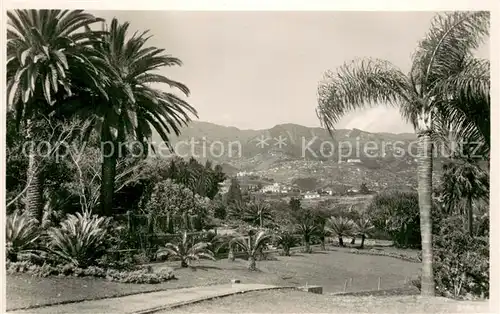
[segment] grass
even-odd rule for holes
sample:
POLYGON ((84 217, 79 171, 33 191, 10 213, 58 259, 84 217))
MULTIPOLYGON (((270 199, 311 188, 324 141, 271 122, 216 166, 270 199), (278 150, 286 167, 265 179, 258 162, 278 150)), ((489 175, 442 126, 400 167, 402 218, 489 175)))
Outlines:
POLYGON ((298 291, 288 290, 270 290, 253 292, 205 301, 168 310, 170 314, 185 313, 312 313, 468 313, 489 312, 488 302, 456 301, 439 297, 431 298, 423 298, 419 296, 387 296, 383 297, 363 296, 341 296, 321 295, 298 291))
MULTIPOLYGON (((7 309, 23 308, 72 301, 86 300, 159 290, 227 283, 235 277, 245 283, 258 283, 284 286, 317 285, 322 285, 325 293, 342 292, 346 286, 346 292, 377 289, 379 276, 381 280, 381 289, 397 288, 404 285, 406 277, 416 276, 419 271, 419 264, 407 262, 390 257, 355 254, 350 254, 341 249, 336 248, 327 252, 316 252, 312 254, 297 253, 290 257, 276 256, 277 260, 263 261, 257 261, 258 272, 251 272, 246 269, 246 260, 237 259, 233 262, 222 260, 213 262, 204 260, 194 264, 195 268, 181 269, 177 267, 174 272, 177 279, 156 285, 138 284, 126 284, 106 281, 101 279, 70 277, 60 277, 38 278, 25 275, 7 276, 7 309)), ((153 268, 167 266, 179 266, 179 262, 154 264, 153 268)))

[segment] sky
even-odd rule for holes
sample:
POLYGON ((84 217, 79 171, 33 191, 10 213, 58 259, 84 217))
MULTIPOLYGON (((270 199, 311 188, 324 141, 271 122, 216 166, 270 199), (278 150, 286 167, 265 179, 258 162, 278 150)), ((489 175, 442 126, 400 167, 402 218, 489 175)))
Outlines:
MULTIPOLYGON (((331 70, 355 58, 367 57, 380 58, 390 61, 406 73, 410 70, 412 53, 429 28, 434 12, 344 12, 340 11, 304 12, 202 12, 177 11, 90 11, 95 15, 110 20, 115 16, 120 22, 129 21, 131 31, 149 29, 152 36, 148 44, 165 49, 167 53, 182 59, 183 66, 163 69, 160 73, 185 84, 190 88, 191 93, 187 100, 197 109, 200 120, 243 129, 266 129, 282 123, 294 123, 312 127, 321 125, 314 111, 317 105, 317 85, 326 70, 331 70)), ((356 128, 372 132, 390 132, 395 133, 412 132, 413 128, 402 120, 397 109, 380 106, 348 114, 337 124, 336 128, 356 128)), ((489 45, 485 44, 478 52, 478 57, 489 58, 489 45)))

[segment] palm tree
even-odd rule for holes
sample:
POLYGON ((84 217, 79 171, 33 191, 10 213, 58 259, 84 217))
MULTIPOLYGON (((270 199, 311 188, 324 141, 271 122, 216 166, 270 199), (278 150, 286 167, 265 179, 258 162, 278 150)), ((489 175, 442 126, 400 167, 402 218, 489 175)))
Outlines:
POLYGON ((186 267, 190 266, 191 261, 198 260, 201 258, 207 258, 205 259, 215 260, 214 255, 209 249, 210 243, 206 242, 195 242, 195 238, 189 239, 188 235, 186 231, 184 231, 180 242, 176 244, 168 243, 164 246, 166 247, 161 249, 160 248, 159 253, 165 252, 173 257, 181 260, 181 267, 186 267))
POLYGON ((271 240, 272 236, 267 232, 263 230, 256 232, 252 230, 248 233, 248 237, 239 236, 232 239, 230 243, 230 247, 236 246, 242 249, 247 254, 248 260, 248 269, 253 271, 257 269, 256 266, 256 256, 267 243, 271 240))
POLYGON ((179 135, 181 127, 187 125, 190 120, 190 114, 197 116, 196 110, 185 101, 175 94, 151 87, 150 83, 163 83, 178 90, 187 96, 190 90, 184 85, 154 72, 165 67, 183 65, 179 59, 164 53, 163 49, 147 46, 147 32, 139 34, 135 33, 127 39, 129 23, 120 24, 115 18, 110 24, 106 34, 94 45, 100 56, 93 61, 99 66, 102 75, 109 78, 105 88, 110 97, 106 98, 91 92, 81 102, 84 115, 92 117, 93 121, 92 128, 100 135, 103 159, 102 168, 101 203, 102 214, 109 215, 112 209, 113 194, 117 160, 120 156, 121 144, 130 139, 141 141, 145 150, 152 136, 153 128, 159 134, 166 145, 170 146, 169 133, 179 135))
POLYGON ((442 189, 445 206, 450 214, 453 207, 460 207, 461 203, 464 199, 466 204, 468 232, 472 236, 474 235, 473 224, 473 201, 480 199, 486 200, 489 196, 489 181, 488 174, 479 166, 477 162, 471 158, 455 158, 443 166, 444 173, 443 176, 443 185, 442 189))
POLYGON ((410 73, 406 75, 388 61, 376 59, 357 60, 340 67, 336 73, 328 71, 318 88, 318 116, 326 128, 331 132, 340 118, 350 111, 381 103, 399 106, 402 117, 413 125, 419 138, 418 150, 419 154, 418 181, 419 189, 420 225, 422 237, 422 295, 434 295, 434 283, 432 267, 432 222, 430 217, 432 200, 432 137, 437 125, 453 126, 462 132, 473 133, 479 137, 486 134, 483 120, 469 115, 470 111, 462 110, 464 102, 471 100, 489 109, 489 76, 484 75, 488 62, 475 59, 472 55, 473 49, 478 48, 484 38, 489 32, 489 12, 458 12, 439 14, 433 19, 430 30, 418 46, 410 73), (473 75, 479 73, 483 75, 473 75))
POLYGON ((354 228, 356 233, 361 236, 361 240, 360 249, 364 249, 364 242, 366 238, 367 237, 371 235, 375 228, 369 219, 365 217, 360 217, 355 223, 355 224, 354 228))
POLYGON ((290 232, 286 230, 283 230, 277 234, 276 239, 277 246, 282 248, 283 250, 283 254, 286 256, 290 256, 290 251, 291 247, 293 247, 298 244, 298 240, 296 236, 290 232))
POLYGON ((261 228, 263 228, 265 220, 272 221, 273 217, 268 203, 262 200, 256 200, 247 205, 243 214, 243 220, 247 221, 254 225, 257 224, 261 228))
POLYGON ((310 242, 312 237, 316 234, 318 226, 315 222, 313 218, 313 217, 306 213, 299 219, 295 226, 296 230, 296 232, 302 235, 304 246, 305 246, 304 251, 307 253, 311 253, 310 242))
MULTIPOLYGON (((7 41, 7 96, 8 106, 13 108, 16 114, 16 126, 19 130, 20 123, 24 124, 27 141, 33 140, 34 131, 33 127, 40 114, 48 115, 58 106, 62 105, 61 100, 72 95, 75 87, 81 79, 91 84, 97 80, 97 72, 89 60, 92 43, 98 32, 82 32, 81 29, 102 20, 80 10, 16 10, 7 12, 8 18, 7 41)), ((30 151, 28 165, 27 209, 40 224, 43 214, 43 185, 40 168, 41 161, 34 151, 30 151)))
POLYGON ((354 229, 354 224, 351 219, 350 219, 343 217, 331 217, 327 222, 326 229, 330 231, 331 233, 336 235, 338 236, 339 246, 344 247, 343 236, 352 234, 354 229))

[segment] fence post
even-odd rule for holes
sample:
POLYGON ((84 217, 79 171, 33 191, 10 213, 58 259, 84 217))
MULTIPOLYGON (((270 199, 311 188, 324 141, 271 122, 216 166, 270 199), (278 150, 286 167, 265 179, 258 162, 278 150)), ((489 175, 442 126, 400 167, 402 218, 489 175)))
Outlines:
POLYGON ((381 282, 381 277, 379 277, 378 280, 378 286, 377 290, 380 290, 381 282))

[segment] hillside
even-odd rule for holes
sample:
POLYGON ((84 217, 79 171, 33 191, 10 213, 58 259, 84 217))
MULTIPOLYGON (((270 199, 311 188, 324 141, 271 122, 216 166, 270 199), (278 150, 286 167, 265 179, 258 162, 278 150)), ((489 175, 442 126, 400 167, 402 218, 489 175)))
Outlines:
MULTIPOLYGON (((223 126, 211 123, 195 121, 182 130, 182 135, 170 139, 177 154, 184 157, 193 156, 202 161, 209 159, 216 163, 222 164, 230 176, 240 171, 247 171, 263 177, 272 178, 279 182, 292 182, 295 178, 313 177, 318 180, 318 186, 333 184, 344 184, 356 186, 363 182, 368 182, 370 186, 416 186, 416 163, 414 157, 417 153, 416 137, 414 134, 372 133, 357 129, 337 129, 331 134, 323 128, 304 126, 290 123, 277 125, 269 129, 257 130, 247 130, 223 126)), ((152 140, 158 146, 162 139, 156 134, 152 140)), ((441 167, 439 158, 436 162, 436 172, 441 167)))

